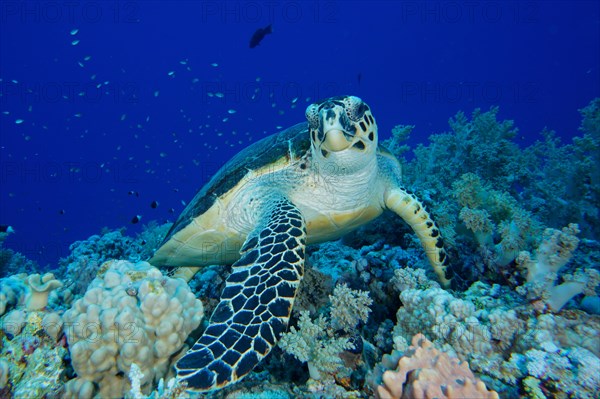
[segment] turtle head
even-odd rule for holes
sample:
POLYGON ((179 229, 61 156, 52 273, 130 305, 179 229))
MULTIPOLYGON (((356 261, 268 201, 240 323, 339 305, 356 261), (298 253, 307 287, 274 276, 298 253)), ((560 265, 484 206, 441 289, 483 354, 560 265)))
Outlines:
POLYGON ((359 98, 354 96, 340 96, 326 99, 308 106, 306 112, 312 145, 315 155, 327 158, 334 154, 341 156, 345 158, 362 154, 368 155, 375 154, 377 147, 377 126, 368 105, 359 98))

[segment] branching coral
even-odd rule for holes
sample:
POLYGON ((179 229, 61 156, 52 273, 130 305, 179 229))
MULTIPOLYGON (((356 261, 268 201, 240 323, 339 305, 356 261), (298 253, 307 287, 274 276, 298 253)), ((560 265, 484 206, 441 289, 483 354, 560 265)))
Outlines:
POLYGON ((560 231, 555 229, 546 229, 541 243, 535 253, 534 259, 529 252, 521 252, 516 262, 526 273, 527 283, 523 290, 531 299, 540 298, 546 302, 554 312, 558 311, 573 297, 581 293, 591 296, 595 295, 595 289, 600 283, 600 272, 594 269, 578 270, 575 274, 563 276, 564 283, 555 286, 558 273, 570 260, 580 241, 576 235, 579 231, 577 224, 571 224, 560 231))
POLYGON ((568 397, 574 397, 586 399, 591 399, 597 397, 597 393, 600 386, 600 359, 588 350, 582 348, 564 349, 559 348, 551 343, 544 343, 541 349, 530 349, 524 355, 520 356, 519 362, 523 363, 528 375, 523 382, 525 389, 534 392, 559 392, 568 397))
POLYGON ((391 281, 392 284, 398 293, 410 289, 417 289, 440 288, 440 284, 435 281, 429 279, 423 269, 415 269, 408 267, 394 270, 394 276, 391 281))
POLYGON ((453 185, 453 193, 458 203, 462 208, 459 215, 460 220, 465 224, 466 228, 472 231, 478 244, 492 252, 493 256, 489 260, 489 267, 505 266, 514 260, 520 251, 525 249, 534 242, 536 237, 541 229, 540 223, 528 212, 518 206, 516 200, 506 193, 495 190, 488 185, 483 183, 480 177, 472 173, 465 173, 453 185))
POLYGON ((356 349, 352 337, 348 336, 348 332, 353 329, 360 320, 366 321, 370 311, 369 306, 372 302, 367 293, 350 289, 345 285, 339 285, 334 290, 334 295, 329 297, 332 303, 330 323, 322 314, 313 322, 308 311, 301 312, 297 330, 293 325, 289 332, 282 335, 279 345, 282 349, 302 362, 307 362, 311 378, 318 380, 324 379, 324 374, 331 374, 337 372, 343 365, 343 361, 340 355, 343 351, 356 349), (340 336, 337 332, 340 328, 346 333, 340 336))
POLYGON ((20 273, 32 273, 36 270, 39 270, 39 265, 22 254, 11 249, 3 247, 4 240, 12 233, 15 231, 9 226, 7 232, 0 232, 0 277, 2 277, 20 273))
POLYGON ((468 364, 435 349, 430 341, 422 334, 416 334, 412 340, 412 344, 398 363, 397 371, 386 371, 383 375, 384 385, 377 386, 377 397, 381 399, 459 398, 470 398, 493 399, 500 398, 495 391, 488 391, 484 383, 475 377, 469 368, 468 364))
POLYGON ((292 326, 289 332, 284 334, 279 342, 279 346, 286 352, 291 354, 302 362, 307 362, 311 378, 316 380, 320 380, 324 378, 324 374, 336 372, 343 364, 340 353, 348 349, 352 349, 353 345, 347 337, 336 337, 332 329, 328 328, 326 318, 322 314, 313 322, 310 317, 308 311, 302 311, 298 324, 298 329, 292 326))
POLYGON ((402 292, 400 298, 404 306, 399 308, 397 314, 397 323, 393 331, 394 347, 402 352, 406 347, 405 338, 421 332, 431 338, 433 342, 451 353, 455 353, 461 360, 469 361, 474 370, 481 371, 485 369, 499 378, 512 379, 502 367, 503 359, 503 350, 512 347, 525 332, 525 323, 514 310, 509 308, 510 301, 500 290, 481 284, 477 284, 464 295, 464 299, 458 298, 439 288, 431 288, 423 290, 410 289, 402 292), (493 294, 495 298, 489 296, 493 294))
MULTIPOLYGON (((426 196, 430 197, 443 234, 450 246, 458 249, 454 263, 459 275, 455 282, 465 278, 471 282, 480 280, 483 274, 490 278, 490 272, 502 275, 515 284, 514 278, 506 267, 513 261, 520 251, 535 249, 545 226, 564 226, 572 222, 578 223, 583 237, 598 237, 600 233, 600 170, 600 134, 597 126, 600 119, 600 99, 595 99, 582 110, 581 136, 574 138, 571 144, 562 144, 556 134, 545 130, 541 133, 542 139, 529 147, 521 148, 514 139, 517 131, 512 122, 498 120, 498 107, 486 112, 475 110, 469 119, 462 111, 449 121, 451 131, 430 136, 428 145, 419 145, 414 151, 415 158, 403 164, 405 183, 415 190, 427 190, 426 196), (473 237, 480 248, 479 254, 467 256, 473 237), (448 198, 447 192, 454 192, 455 198, 448 198)), ((407 151, 403 144, 411 128, 402 126, 394 131, 393 138, 388 144, 399 157, 407 151)))
POLYGON ((344 284, 335 287, 334 294, 329 296, 331 303, 331 314, 332 322, 335 328, 343 329, 344 331, 349 332, 355 328, 359 321, 366 322, 370 311, 369 306, 373 303, 369 297, 368 292, 364 292, 350 289, 344 284))
POLYGON ((26 286, 24 282, 25 274, 14 276, 12 276, 0 279, 0 317, 9 309, 23 304, 27 291, 26 286))
POLYGON ((419 145, 415 150, 416 159, 405 168, 406 174, 413 183, 419 186, 432 188, 438 193, 445 193, 452 184, 464 173, 469 171, 491 182, 495 188, 502 190, 508 189, 512 183, 527 174, 526 163, 521 159, 518 145, 512 141, 517 132, 513 122, 508 120, 500 122, 497 120, 498 108, 493 106, 487 113, 477 109, 473 112, 470 121, 462 111, 448 121, 452 132, 431 135, 429 139, 431 143, 427 146, 419 145))
POLYGON ((529 157, 536 160, 530 164, 531 173, 535 178, 522 187, 521 198, 534 205, 536 210, 544 219, 548 226, 563 226, 572 222, 578 223, 584 237, 598 237, 600 233, 600 170, 597 166, 600 162, 600 132, 598 121, 600 117, 600 98, 596 98, 580 111, 582 118, 580 129, 584 135, 573 137, 572 144, 562 144, 560 139, 554 132, 545 130, 541 133, 544 138, 525 151, 529 157))
POLYGON ((136 261, 149 258, 164 237, 170 225, 169 223, 161 225, 151 222, 145 228, 136 238, 126 236, 124 228, 112 231, 104 230, 101 235, 92 235, 88 239, 71 244, 69 256, 60 260, 61 267, 67 287, 76 295, 83 294, 90 283, 95 277, 99 267, 106 261, 113 259, 127 259, 131 261, 136 261))

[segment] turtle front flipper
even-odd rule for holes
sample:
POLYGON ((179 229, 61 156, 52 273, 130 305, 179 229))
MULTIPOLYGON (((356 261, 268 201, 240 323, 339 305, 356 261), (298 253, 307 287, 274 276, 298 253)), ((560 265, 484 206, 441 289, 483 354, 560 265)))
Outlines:
POLYGON ((386 207, 394 212, 409 224, 418 237, 434 270, 443 286, 448 287, 451 281, 451 270, 447 268, 448 260, 439 229, 431 218, 429 214, 415 195, 401 188, 390 189, 385 198, 386 207))
POLYGON ((209 325, 199 340, 175 365, 178 378, 187 382, 189 391, 206 391, 221 388, 243 378, 268 354, 286 328, 298 286, 303 275, 306 234, 304 220, 299 210, 285 198, 281 197, 268 202, 256 229, 248 237, 241 250, 241 257, 233 266, 232 272, 228 278, 219 303, 211 317, 209 325))

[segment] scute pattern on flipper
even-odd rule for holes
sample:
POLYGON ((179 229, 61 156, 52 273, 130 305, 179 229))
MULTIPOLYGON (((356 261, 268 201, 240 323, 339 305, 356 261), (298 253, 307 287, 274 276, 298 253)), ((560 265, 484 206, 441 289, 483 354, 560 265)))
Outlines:
POLYGON ((268 354, 286 328, 296 293, 303 274, 306 236, 304 221, 298 209, 283 196, 268 201, 260 226, 246 240, 240 260, 235 263, 222 294, 220 302, 211 317, 210 324, 200 339, 176 364, 178 378, 185 380, 190 390, 205 391, 221 388, 243 378, 268 354))

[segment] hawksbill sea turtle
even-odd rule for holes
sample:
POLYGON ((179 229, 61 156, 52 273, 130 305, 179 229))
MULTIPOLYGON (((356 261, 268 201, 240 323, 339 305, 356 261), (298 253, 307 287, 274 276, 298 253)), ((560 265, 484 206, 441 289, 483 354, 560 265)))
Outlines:
POLYGON ((295 296, 303 275, 306 245, 336 239, 379 216, 386 209, 393 211, 409 224, 420 240, 428 258, 440 281, 447 286, 450 280, 446 254, 439 230, 415 195, 401 186, 401 167, 397 159, 378 143, 377 125, 368 105, 356 96, 339 96, 309 105, 306 111, 307 121, 265 138, 247 147, 226 163, 185 208, 150 261, 153 265, 180 267, 174 274, 188 280, 203 266, 218 264, 234 264, 218 304, 203 335, 175 365, 178 378, 186 382, 190 391, 206 391, 218 389, 242 379, 269 353, 287 327, 295 296))

